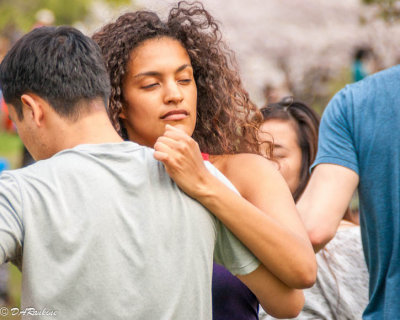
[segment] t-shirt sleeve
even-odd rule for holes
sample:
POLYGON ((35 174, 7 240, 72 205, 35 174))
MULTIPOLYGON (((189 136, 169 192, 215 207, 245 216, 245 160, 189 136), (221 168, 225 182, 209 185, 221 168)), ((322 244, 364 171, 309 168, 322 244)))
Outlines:
MULTIPOLYGON (((222 265, 234 275, 244 275, 253 272, 261 264, 258 260, 237 238, 231 231, 226 228, 224 224, 217 219, 216 220, 216 232, 217 234, 216 243, 214 251, 214 258, 215 262, 222 265)), ((238 193, 236 189, 228 179, 213 166, 208 161, 206 165, 211 173, 233 190, 238 193)))
POLYGON ((9 174, 3 172, 0 176, 0 263, 16 260, 22 252, 23 234, 24 233, 21 215, 21 201, 20 190, 17 181, 9 174))
POLYGON ((254 271, 260 264, 259 260, 235 237, 218 219, 217 224, 217 239, 214 254, 214 258, 215 262, 222 265, 227 269, 234 275, 245 275, 250 273, 254 271))
POLYGON ((324 163, 337 164, 348 168, 359 174, 358 159, 354 139, 353 113, 354 107, 350 87, 346 87, 334 96, 324 111, 321 121, 319 132, 319 139, 317 157, 311 168, 313 168, 319 164, 324 163))

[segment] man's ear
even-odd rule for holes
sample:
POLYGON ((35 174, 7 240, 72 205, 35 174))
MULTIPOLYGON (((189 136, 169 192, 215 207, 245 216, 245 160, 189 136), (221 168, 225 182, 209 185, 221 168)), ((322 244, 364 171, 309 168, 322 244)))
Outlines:
POLYGON ((21 97, 21 101, 23 105, 23 112, 24 118, 27 117, 31 120, 34 121, 37 126, 40 127, 43 125, 44 116, 44 112, 43 106, 44 100, 37 96, 37 95, 26 93, 28 94, 23 94, 21 97))

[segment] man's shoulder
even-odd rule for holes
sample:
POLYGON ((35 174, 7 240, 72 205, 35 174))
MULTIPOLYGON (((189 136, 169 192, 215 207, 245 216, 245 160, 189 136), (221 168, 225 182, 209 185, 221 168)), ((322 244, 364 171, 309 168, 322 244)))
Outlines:
POLYGON ((376 73, 367 77, 360 81, 347 85, 338 92, 334 96, 329 103, 323 114, 323 118, 336 118, 338 117, 351 118, 357 115, 361 117, 369 117, 371 113, 367 111, 370 109, 375 110, 378 108, 385 107, 389 101, 397 101, 398 97, 397 93, 397 85, 400 80, 400 65, 398 65, 376 73))
POLYGON ((346 85, 344 89, 341 90, 344 92, 350 92, 358 95, 362 92, 368 93, 372 93, 376 94, 380 90, 386 90, 389 88, 395 88, 400 80, 400 65, 397 65, 390 68, 382 70, 367 77, 360 81, 350 84, 346 85))
POLYGON ((78 172, 95 170, 98 167, 107 167, 136 162, 141 163, 145 162, 149 164, 156 161, 152 157, 153 150, 130 142, 124 142, 122 143, 112 143, 92 145, 86 144, 81 145, 68 149, 63 150, 57 153, 50 158, 38 161, 26 167, 9 171, 9 173, 18 180, 33 179, 31 177, 44 178, 49 175, 54 176, 54 175, 61 176, 68 172, 73 173, 78 172))

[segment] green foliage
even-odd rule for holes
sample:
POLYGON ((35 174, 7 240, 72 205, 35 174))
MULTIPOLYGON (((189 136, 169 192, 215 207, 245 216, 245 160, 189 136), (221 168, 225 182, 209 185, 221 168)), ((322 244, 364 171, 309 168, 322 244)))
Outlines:
MULTIPOLYGON (((54 25, 60 25, 65 24, 69 25, 81 20, 86 16, 90 7, 95 0, 70 0, 66 1, 58 0, 0 0, 0 30, 4 30, 6 28, 10 28, 26 32, 30 30, 36 21, 36 13, 42 9, 47 9, 53 12, 55 19, 54 25)), ((130 3, 132 1, 126 0, 102 0, 105 2, 117 6, 130 3)))
POLYGON ((9 294, 11 299, 10 304, 10 308, 16 307, 20 308, 21 290, 21 286, 22 280, 21 273, 17 268, 16 266, 10 263, 8 264, 9 270, 9 294))

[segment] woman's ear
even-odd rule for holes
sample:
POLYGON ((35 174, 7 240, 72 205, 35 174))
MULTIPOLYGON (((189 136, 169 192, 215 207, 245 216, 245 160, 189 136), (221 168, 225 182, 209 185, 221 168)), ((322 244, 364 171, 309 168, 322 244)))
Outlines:
POLYGON ((26 93, 28 94, 24 94, 21 96, 21 100, 23 107, 23 114, 24 118, 27 117, 27 119, 31 120, 39 127, 41 127, 43 122, 44 115, 42 103, 43 103, 43 100, 36 96, 37 95, 26 93))
POLYGON ((127 118, 125 111, 125 109, 124 107, 121 111, 120 115, 119 113, 119 118, 122 119, 126 120, 127 118))

